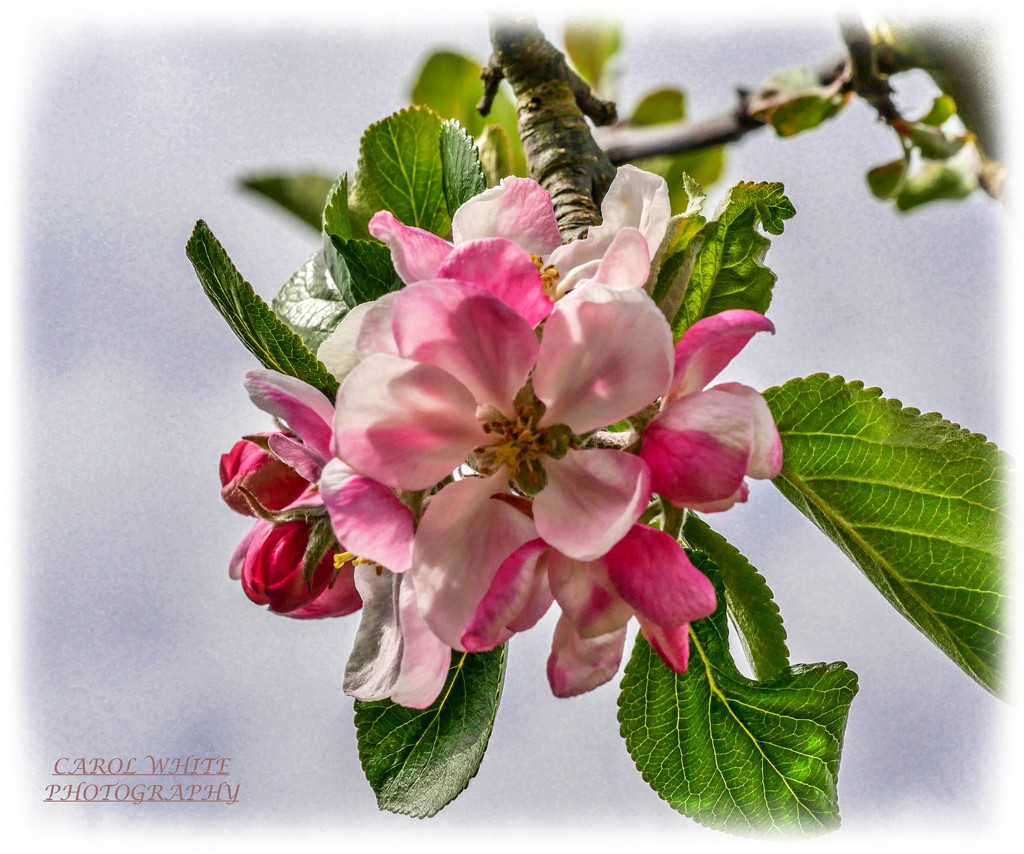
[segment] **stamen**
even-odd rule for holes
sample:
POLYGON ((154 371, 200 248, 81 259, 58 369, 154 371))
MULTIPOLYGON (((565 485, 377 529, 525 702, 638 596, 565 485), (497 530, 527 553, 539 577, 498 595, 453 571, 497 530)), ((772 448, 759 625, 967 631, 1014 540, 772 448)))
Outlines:
POLYGON ((544 265, 543 261, 537 254, 531 254, 531 259, 539 272, 543 291, 550 299, 555 300, 557 297, 557 285, 561 277, 560 271, 553 265, 544 265))

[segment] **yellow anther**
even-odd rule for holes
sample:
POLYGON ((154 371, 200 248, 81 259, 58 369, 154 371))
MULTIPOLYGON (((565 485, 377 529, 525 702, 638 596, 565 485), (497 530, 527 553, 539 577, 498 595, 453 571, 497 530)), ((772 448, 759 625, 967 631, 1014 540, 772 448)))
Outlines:
POLYGON ((553 300, 556 299, 557 291, 557 285, 560 279, 560 271, 553 265, 545 265, 542 259, 537 254, 531 254, 531 259, 537 268, 540 275, 543 290, 546 295, 553 300))

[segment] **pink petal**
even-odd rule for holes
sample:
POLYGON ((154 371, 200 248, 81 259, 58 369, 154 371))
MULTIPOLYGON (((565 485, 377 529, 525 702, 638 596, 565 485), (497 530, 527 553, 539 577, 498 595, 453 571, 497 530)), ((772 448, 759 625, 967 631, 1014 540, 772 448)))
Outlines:
POLYGON ((503 238, 476 239, 457 246, 439 267, 437 279, 448 278, 480 287, 493 294, 521 315, 532 328, 551 312, 553 302, 544 292, 538 268, 527 252, 513 241, 503 238))
POLYGON ((265 539, 273 524, 260 518, 248 531, 234 551, 229 561, 229 577, 234 580, 240 580, 242 576, 242 569, 250 547, 256 539, 265 539))
POLYGON ((325 466, 319 485, 324 505, 329 513, 333 529, 343 549, 398 573, 405 571, 411 563, 414 521, 412 512, 384 484, 359 475, 336 457, 325 466))
POLYGON ((250 371, 246 374, 245 387, 252 401, 257 407, 283 421, 303 442, 306 446, 324 461, 330 457, 331 425, 334 415, 334 408, 329 400, 318 390, 300 380, 274 371, 259 369, 250 371))
POLYGON ((532 327, 507 305, 485 290, 453 281, 437 281, 408 288, 398 294, 393 305, 393 327, 395 340, 403 357, 440 368, 461 382, 469 391, 477 403, 494 405, 510 418, 513 413, 512 400, 525 382, 534 363, 539 345, 532 327))
POLYGON ((439 237, 425 230, 403 224, 389 211, 378 211, 368 222, 369 233, 389 246, 395 269, 402 281, 409 284, 423 280, 436 278, 437 269, 453 247, 439 237))
POLYGON ((615 287, 644 287, 650 271, 650 257, 647 244, 639 230, 632 228, 624 228, 617 233, 601 259, 599 265, 593 275, 593 283, 615 287))
POLYGON ((714 389, 688 395, 673 402, 654 419, 644 432, 640 455, 650 467, 653 490, 677 506, 690 507, 727 498, 738 490, 747 471, 754 439, 753 418, 750 403, 743 397, 714 389))
POLYGON ((369 308, 362 316, 356 340, 357 359, 361 360, 374 353, 382 353, 399 356, 392 329, 392 306, 397 293, 386 294, 369 304, 369 308))
POLYGON ((549 585, 553 595, 581 638, 594 638, 624 627, 634 612, 617 592, 608 576, 603 562, 599 560, 586 562, 575 561, 553 551, 547 563, 549 585))
POLYGON ((319 480, 324 461, 320 455, 313 452, 303 443, 283 433, 275 433, 268 438, 268 446, 275 456, 295 471, 302 478, 311 483, 315 483, 319 480))
POLYGON ((528 252, 542 256, 548 255, 562 243, 550 196, 539 184, 531 179, 511 176, 503 179, 498 186, 489 189, 466 202, 455 213, 452 220, 453 239, 456 244, 487 237, 504 237, 514 241, 528 252))
POLYGON ((737 395, 747 400, 751 407, 753 418, 754 438, 751 456, 746 474, 757 479, 774 479, 781 470, 783 458, 783 448, 774 419, 762 395, 750 387, 736 383, 727 383, 714 386, 712 390, 726 392, 737 395))
POLYGON ((566 424, 578 434, 609 425, 637 412, 665 393, 671 380, 672 364, 672 342, 671 331, 664 317, 647 294, 638 288, 622 289, 591 284, 561 299, 546 322, 533 380, 534 390, 547 407, 542 425, 566 424))
POLYGON ((539 558, 549 549, 548 545, 541 539, 533 539, 517 549, 501 564, 487 592, 461 637, 461 644, 466 651, 473 652, 487 651, 505 642, 514 633, 506 627, 519 616, 534 590, 539 558))
POLYGON ((715 590, 709 579, 692 564, 681 545, 669 534, 638 523, 604 558, 608 576, 616 591, 636 612, 639 618, 666 628, 674 628, 712 614, 716 607, 715 590))
POLYGON ((746 482, 742 482, 736 492, 725 498, 713 501, 695 503, 689 508, 702 513, 721 512, 729 509, 737 503, 742 503, 748 501, 749 489, 746 482))
POLYGON ((472 621, 499 568, 511 554, 528 541, 536 539, 537 532, 528 516, 501 500, 493 500, 491 496, 507 493, 507 472, 503 469, 490 478, 468 477, 447 485, 430 500, 416 531, 411 572, 422 615, 436 635, 453 648, 461 649, 461 636, 472 621))
POLYGON ((451 661, 451 649, 432 633, 420 614, 417 604, 415 590, 408 578, 404 578, 401 584, 399 600, 399 617, 403 646, 399 677, 390 695, 392 701, 403 706, 420 709, 430 706, 437 698, 445 684, 451 661))
POLYGON ((354 582, 352 563, 346 563, 333 582, 327 587, 312 601, 288 613, 287 616, 300 619, 317 619, 343 616, 353 613, 361 608, 362 602, 354 582))
POLYGON ((774 326, 765 316, 757 312, 741 309, 731 309, 699 320, 686 331, 675 347, 675 366, 671 389, 665 400, 666 404, 679 397, 703 389, 736 356, 756 333, 763 331, 774 332, 774 326))
POLYGON ((571 450, 561 459, 542 458, 548 483, 533 500, 534 517, 538 533, 551 545, 569 557, 584 561, 592 560, 602 555, 627 532, 646 507, 650 498, 650 477, 645 463, 636 456, 612 449, 592 449, 583 451, 571 450))
POLYGON ((363 611, 351 653, 346 665, 343 686, 345 693, 362 701, 374 701, 388 698, 398 680, 403 652, 403 643, 399 620, 399 597, 401 577, 386 571, 378 572, 376 567, 365 564, 354 567, 354 582, 363 602, 363 611))
POLYGON ((665 629, 653 623, 640 619, 640 624, 643 634, 654 650, 670 669, 678 673, 683 673, 687 671, 689 652, 689 625, 685 624, 671 629, 665 629))
POLYGON ((620 664, 626 635, 625 627, 605 635, 589 639, 580 639, 570 620, 563 614, 556 626, 551 653, 547 665, 548 680, 554 695, 561 698, 571 697, 591 690, 605 683, 615 676, 620 664))
POLYGON ((339 389, 335 421, 335 438, 338 455, 356 470, 391 487, 406 490, 419 490, 432 486, 452 472, 475 446, 486 438, 475 415, 477 405, 473 395, 448 373, 436 367, 383 354, 375 354, 366 358, 346 379, 339 389))

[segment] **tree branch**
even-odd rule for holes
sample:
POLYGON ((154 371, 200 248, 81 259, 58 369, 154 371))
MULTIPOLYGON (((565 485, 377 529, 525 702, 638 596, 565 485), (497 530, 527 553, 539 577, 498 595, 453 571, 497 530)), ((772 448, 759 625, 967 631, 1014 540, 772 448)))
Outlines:
POLYGON ((747 115, 748 94, 741 91, 739 105, 730 112, 698 122, 689 122, 670 125, 637 127, 626 124, 595 130, 595 139, 604 150, 611 163, 618 165, 643 157, 666 154, 675 154, 698 150, 739 140, 748 133, 765 126, 765 121, 747 115))
POLYGON ((531 176, 551 194, 560 231, 567 241, 583 236, 589 228, 601 222, 599 204, 615 174, 615 168, 594 141, 584 115, 591 115, 596 120, 615 120, 614 105, 596 98, 587 86, 568 66, 563 55, 547 41, 534 22, 504 19, 492 23, 491 36, 494 54, 484 79, 487 86, 498 68, 515 93, 519 129, 531 176))

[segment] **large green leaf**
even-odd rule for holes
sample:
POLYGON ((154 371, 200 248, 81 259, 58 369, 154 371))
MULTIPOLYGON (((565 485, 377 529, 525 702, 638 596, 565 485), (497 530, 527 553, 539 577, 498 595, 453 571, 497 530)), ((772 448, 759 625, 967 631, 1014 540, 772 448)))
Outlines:
POLYGON ((728 612, 739 631, 748 658, 758 679, 769 679, 779 675, 789 666, 789 654, 786 642, 786 633, 779 609, 765 580, 740 552, 702 520, 691 513, 686 518, 683 531, 686 541, 691 546, 708 554, 716 565, 723 582, 728 612))
POLYGON ((737 670, 729 652, 724 590, 713 561, 701 552, 691 552, 691 560, 715 582, 719 605, 714 615, 690 625, 690 660, 687 674, 671 672, 640 634, 624 675, 619 702, 619 723, 628 750, 644 778, 672 807, 706 825, 742 834, 819 833, 838 826, 837 777, 847 716, 857 688, 857 676, 840 663, 792 666, 770 681, 750 681, 737 670))
POLYGON ((319 389, 333 401, 337 392, 338 382, 306 346, 300 337, 285 324, 240 275, 223 248, 203 221, 198 221, 186 247, 186 254, 193 266, 205 292, 240 340, 265 367, 300 379, 319 389))
POLYGON ((388 210, 406 225, 414 226, 442 235, 450 229, 450 222, 445 203, 439 137, 441 126, 441 116, 426 107, 410 107, 372 125, 365 131, 361 140, 358 172, 355 186, 359 209, 372 212, 388 210))
POLYGON ((782 234, 785 221, 796 214, 780 183, 741 183, 732 189, 720 205, 715 219, 708 222, 703 231, 704 242, 697 257, 683 303, 672 324, 677 338, 696 321, 727 309, 742 308, 764 313, 770 304, 772 288, 777 276, 762 263, 771 242, 759 232, 758 225, 772 235, 782 234))
POLYGON ((430 107, 443 118, 457 120, 472 137, 479 139, 486 125, 500 125, 508 135, 511 147, 513 174, 525 176, 527 172, 525 156, 518 134, 516 109, 506 83, 500 86, 487 117, 481 116, 476 107, 483 94, 482 66, 468 57, 447 51, 433 53, 425 62, 412 89, 412 102, 430 107))
POLYGON ((994 445, 933 413, 923 414, 858 383, 819 373, 764 392, 776 420, 784 447, 784 467, 774 483, 782 493, 845 551, 886 599, 982 685, 996 693, 1002 686, 1001 664, 1009 607, 1003 584, 1008 520, 1006 507, 1007 461, 994 445))
POLYGON ((282 174, 275 173, 249 176, 241 180, 241 186, 270 200, 312 227, 319 231, 325 203, 334 183, 334 179, 325 175, 314 173, 282 174))
POLYGON ((409 709, 387 701, 355 703, 355 719, 360 762, 382 809, 419 818, 432 816, 457 797, 477 773, 489 740, 501 695, 508 650, 503 646, 490 652, 474 654, 454 652, 447 682, 435 703, 424 710, 409 709))
POLYGON ((331 334, 348 310, 340 292, 328 275, 322 252, 316 252, 306 263, 281 289, 272 301, 271 306, 278 316, 300 337, 307 348, 314 353, 323 341, 331 334))
POLYGON ((451 217, 460 206, 474 196, 484 191, 487 186, 484 172, 476 146, 473 140, 456 120, 448 119, 442 123, 440 138, 440 150, 444 181, 444 193, 448 212, 451 217))

